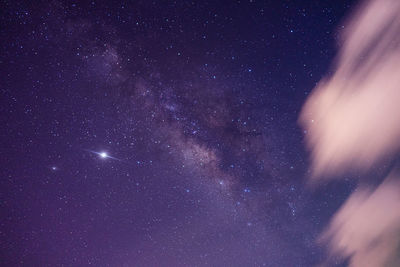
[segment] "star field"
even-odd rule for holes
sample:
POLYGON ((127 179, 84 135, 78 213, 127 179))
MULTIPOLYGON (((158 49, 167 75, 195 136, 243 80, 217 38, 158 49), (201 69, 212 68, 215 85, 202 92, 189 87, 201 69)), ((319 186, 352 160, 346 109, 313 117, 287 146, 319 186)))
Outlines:
POLYGON ((46 2, 2 1, 0 36, 2 52, 0 58, 1 182, 1 266, 315 266, 326 256, 314 240, 355 186, 351 181, 339 181, 314 191, 307 189, 305 178, 309 172, 308 156, 303 143, 304 131, 299 128, 297 121, 301 107, 313 87, 328 70, 336 51, 335 43, 345 15, 356 4, 352 1, 131 1, 56 1, 46 2))

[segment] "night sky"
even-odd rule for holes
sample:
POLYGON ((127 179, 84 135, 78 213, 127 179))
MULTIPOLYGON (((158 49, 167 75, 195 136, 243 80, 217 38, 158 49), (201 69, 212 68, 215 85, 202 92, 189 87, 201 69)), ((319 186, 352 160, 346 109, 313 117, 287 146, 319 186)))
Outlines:
MULTIPOLYGON (((306 185, 310 167, 309 156, 304 144, 304 131, 299 127, 298 118, 303 104, 318 81, 329 72, 338 47, 337 42, 346 17, 357 4, 353 1, 184 1, 64 1, 1 1, 0 45, 0 89, 1 239, 0 266, 315 266, 326 258, 324 247, 315 240, 355 187, 351 179, 328 182, 323 187, 313 188, 306 185)), ((346 266, 344 262, 333 259, 331 266, 346 266)))

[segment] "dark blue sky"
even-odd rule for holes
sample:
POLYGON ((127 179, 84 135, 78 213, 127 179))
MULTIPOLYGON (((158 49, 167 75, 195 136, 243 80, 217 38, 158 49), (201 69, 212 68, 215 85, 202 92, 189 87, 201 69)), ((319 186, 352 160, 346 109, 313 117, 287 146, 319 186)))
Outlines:
POLYGON ((356 5, 353 1, 135 1, 129 2, 103 1, 44 1, 1 1, 0 54, 1 188, 1 243, 0 262, 3 266, 314 266, 325 259, 323 248, 315 244, 315 239, 355 186, 343 180, 318 189, 306 188, 309 165, 308 155, 304 147, 303 134, 297 123, 301 106, 315 85, 331 68, 344 18, 356 5), (101 151, 108 153, 106 159, 100 156, 101 151))

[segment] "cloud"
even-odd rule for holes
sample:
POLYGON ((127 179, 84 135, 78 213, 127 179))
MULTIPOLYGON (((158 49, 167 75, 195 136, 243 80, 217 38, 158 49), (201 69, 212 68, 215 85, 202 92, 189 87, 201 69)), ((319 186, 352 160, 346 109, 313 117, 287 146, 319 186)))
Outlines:
POLYGON ((352 17, 344 31, 341 47, 336 61, 335 70, 332 76, 323 78, 307 100, 302 110, 299 121, 306 133, 306 141, 311 153, 314 178, 324 174, 336 174, 348 169, 361 170, 365 171, 386 157, 394 154, 400 147, 400 19, 400 1, 394 0, 374 0, 362 5, 352 17))
MULTIPOLYGON (((351 17, 343 31, 340 48, 335 64, 333 74, 322 79, 307 100, 302 110, 299 121, 306 134, 305 139, 311 154, 313 175, 311 181, 318 181, 323 177, 330 177, 348 170, 367 171, 384 159, 393 155, 399 151, 400 145, 400 0, 370 0, 363 3, 351 17)), ((400 266, 400 179, 392 174, 377 188, 358 188, 333 217, 330 223, 320 237, 320 241, 328 244, 329 253, 333 256, 349 260, 349 265, 353 267, 400 266)))
POLYGON ((321 241, 328 242, 330 250, 332 254, 350 258, 350 266, 357 267, 394 266, 399 266, 400 262, 400 211, 399 207, 400 201, 400 182, 392 178, 387 178, 388 179, 374 191, 367 189, 358 190, 354 192, 333 218, 330 224, 321 237, 321 241))

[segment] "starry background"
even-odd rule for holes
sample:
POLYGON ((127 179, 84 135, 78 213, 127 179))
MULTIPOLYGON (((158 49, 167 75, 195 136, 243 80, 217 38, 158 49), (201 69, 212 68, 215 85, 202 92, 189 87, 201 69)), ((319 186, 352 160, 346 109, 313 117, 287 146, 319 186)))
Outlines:
MULTIPOLYGON (((314 241, 355 186, 350 180, 332 182, 318 189, 311 189, 306 186, 309 164, 303 140, 305 134, 296 123, 302 104, 318 81, 329 71, 344 18, 356 6, 354 1, 255 1, 135 1, 127 2, 99 1, 29 1, 1 1, 0 115, 1 213, 0 266, 314 266, 325 259, 324 249, 314 241), (110 157, 102 158, 96 153, 106 152, 110 157)), ((338 260, 331 265, 346 266, 338 260)))

